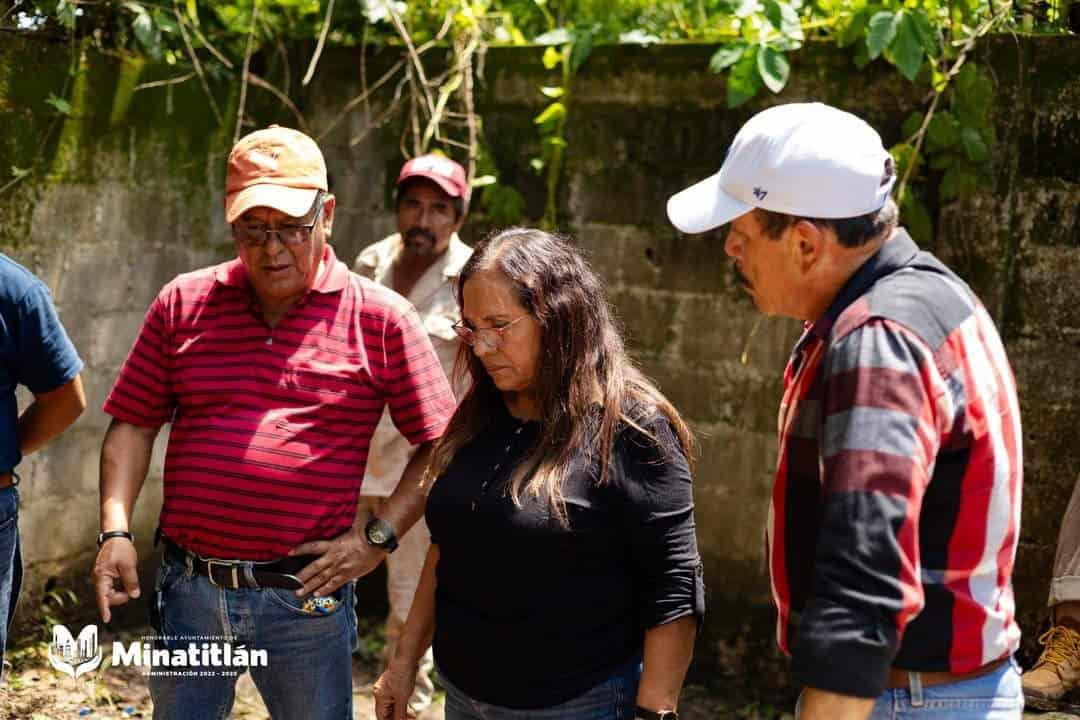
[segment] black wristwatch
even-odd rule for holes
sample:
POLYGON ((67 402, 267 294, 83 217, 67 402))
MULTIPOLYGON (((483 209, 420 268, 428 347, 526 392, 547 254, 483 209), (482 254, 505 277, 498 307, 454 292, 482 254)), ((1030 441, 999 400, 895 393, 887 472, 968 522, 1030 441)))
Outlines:
POLYGON ((365 537, 369 544, 377 548, 384 550, 389 553, 394 551, 398 546, 398 541, 393 526, 384 520, 373 515, 365 525, 364 532, 365 537))
POLYGON ((636 706, 635 715, 635 720, 678 720, 678 714, 673 710, 665 710, 655 711, 644 708, 640 706, 636 706))
POLYGON ((104 544, 104 542, 112 538, 119 537, 123 537, 134 543, 134 538, 133 534, 127 531, 119 530, 115 530, 111 531, 107 531, 100 533, 97 539, 97 544, 99 548, 104 544))

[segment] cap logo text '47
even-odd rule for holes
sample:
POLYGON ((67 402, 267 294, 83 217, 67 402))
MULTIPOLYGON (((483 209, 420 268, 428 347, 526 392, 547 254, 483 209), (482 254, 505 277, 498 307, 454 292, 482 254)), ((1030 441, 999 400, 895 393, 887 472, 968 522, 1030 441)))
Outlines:
POLYGON ((764 200, 768 193, 768 191, 764 190, 760 187, 755 187, 752 192, 755 197, 759 200, 764 200))

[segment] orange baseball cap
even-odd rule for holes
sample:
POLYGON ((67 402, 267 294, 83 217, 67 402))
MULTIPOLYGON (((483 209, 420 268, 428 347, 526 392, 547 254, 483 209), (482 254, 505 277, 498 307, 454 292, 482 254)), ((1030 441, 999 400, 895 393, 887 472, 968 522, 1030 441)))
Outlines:
POLYGON ((276 125, 250 133, 238 141, 228 156, 225 200, 226 222, 231 223, 253 207, 271 207, 294 217, 304 216, 313 205, 318 192, 328 190, 327 173, 323 155, 314 140, 300 131, 276 125))

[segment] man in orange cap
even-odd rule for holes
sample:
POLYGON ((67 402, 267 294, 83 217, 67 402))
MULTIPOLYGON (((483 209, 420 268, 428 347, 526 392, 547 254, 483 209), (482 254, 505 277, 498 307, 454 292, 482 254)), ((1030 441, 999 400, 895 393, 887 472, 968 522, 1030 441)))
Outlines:
MULTIPOLYGON (((418 311, 447 376, 451 376, 460 341, 452 326, 461 319, 454 292, 458 274, 473 252, 457 235, 466 219, 469 193, 466 172, 461 165, 442 155, 427 154, 410 159, 400 170, 396 186, 397 232, 365 248, 355 260, 354 271, 404 295, 418 311)), ((387 586, 390 611, 386 626, 385 660, 393 657, 396 642, 409 612, 430 543, 430 534, 422 518, 402 541, 401 546, 387 561, 387 586)), ((372 440, 370 457, 362 487, 361 514, 379 514, 383 503, 392 493, 415 449, 395 427, 389 414, 385 412, 372 440)), ((417 716, 431 704, 435 687, 429 675, 435 664, 430 650, 422 657, 409 707, 417 716)))
POLYGON ((328 192, 324 159, 316 143, 299 131, 273 126, 241 138, 228 157, 225 209, 237 250, 237 259, 179 276, 165 286, 151 305, 140 333, 104 406, 113 418, 102 447, 100 550, 93 574, 101 616, 108 623, 112 607, 140 594, 130 520, 160 425, 171 421, 159 529, 165 548, 151 604, 158 647, 185 656, 184 668, 152 666, 149 678, 156 718, 220 718, 228 714, 238 673, 249 669, 273 718, 351 719, 351 651, 356 635, 352 581, 372 570, 423 513, 423 477, 429 443, 440 436, 453 410, 453 396, 430 341, 414 309, 400 296, 350 272, 329 246, 335 202, 328 192), (371 437, 385 407, 400 433, 418 448, 393 494, 362 527, 354 523, 371 437))

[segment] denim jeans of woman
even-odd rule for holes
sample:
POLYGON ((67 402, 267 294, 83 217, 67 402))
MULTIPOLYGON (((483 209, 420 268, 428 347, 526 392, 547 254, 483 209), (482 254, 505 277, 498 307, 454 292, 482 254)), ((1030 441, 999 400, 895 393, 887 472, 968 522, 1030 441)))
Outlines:
POLYGON ((492 705, 473 699, 457 688, 440 672, 438 677, 446 690, 445 720, 632 720, 635 711, 638 686, 642 670, 641 659, 633 659, 616 669, 608 678, 584 693, 568 701, 548 708, 524 710, 519 710, 492 705))
MULTIPOLYGON (((914 679, 907 688, 889 689, 877 698, 869 720, 1021 720, 1024 704, 1020 678, 1020 667, 1011 659, 994 671, 972 679, 924 688, 914 679)), ((797 704, 796 719, 801 715, 797 704)))
MULTIPOLYGON (((352 720, 352 651, 357 638, 352 582, 332 594, 337 601, 335 609, 325 613, 306 611, 292 590, 270 588, 230 590, 213 585, 207 577, 194 574, 186 562, 163 560, 158 573, 152 610, 160 639, 154 647, 187 650, 189 644, 228 643, 235 649, 244 646, 247 651, 266 650, 267 664, 249 670, 273 720, 352 720)), ((197 676, 187 668, 172 668, 166 673, 152 670, 149 681, 155 720, 221 720, 228 716, 233 704, 238 673, 227 668, 200 668, 197 676)))

